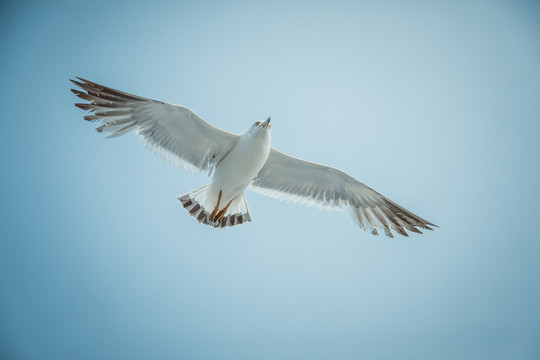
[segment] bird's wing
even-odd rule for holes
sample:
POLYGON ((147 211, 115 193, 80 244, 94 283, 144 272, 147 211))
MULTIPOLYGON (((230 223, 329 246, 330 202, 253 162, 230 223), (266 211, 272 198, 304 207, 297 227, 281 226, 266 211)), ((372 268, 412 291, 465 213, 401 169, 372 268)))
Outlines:
POLYGON ((377 228, 382 228, 387 236, 393 237, 391 230, 408 237, 407 230, 421 234, 420 228, 432 230, 429 226, 436 226, 403 208, 347 174, 337 169, 295 158, 272 149, 265 165, 251 185, 254 190, 268 196, 281 200, 312 205, 341 209, 347 207, 351 210, 356 223, 363 229, 377 235, 377 228))
POLYGON ((134 129, 146 145, 156 152, 177 165, 191 171, 196 172, 206 171, 211 174, 215 167, 228 153, 236 143, 238 136, 221 130, 206 122, 186 107, 165 103, 125 93, 81 78, 77 80, 70 80, 85 91, 72 90, 78 97, 89 102, 74 104, 79 108, 90 111, 94 115, 84 116, 85 120, 92 121, 98 121, 102 124, 96 131, 108 133, 108 137, 117 137, 134 129))

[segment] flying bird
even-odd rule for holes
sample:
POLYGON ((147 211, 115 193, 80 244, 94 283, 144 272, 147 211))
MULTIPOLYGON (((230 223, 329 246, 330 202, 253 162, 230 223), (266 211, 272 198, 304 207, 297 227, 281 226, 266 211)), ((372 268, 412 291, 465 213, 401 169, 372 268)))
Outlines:
POLYGON ((251 221, 250 209, 244 191, 249 186, 259 193, 281 200, 338 209, 347 208, 358 226, 377 236, 380 228, 388 236, 393 237, 392 231, 408 237, 408 232, 422 233, 418 228, 432 230, 431 226, 437 226, 410 212, 344 172, 334 168, 296 158, 277 151, 271 147, 271 119, 255 122, 241 135, 233 134, 216 128, 187 108, 126 93, 78 77, 71 82, 83 90, 70 89, 74 94, 87 102, 74 104, 79 108, 90 111, 92 115, 85 116, 84 120, 100 122, 97 131, 114 138, 134 130, 147 146, 176 165, 196 173, 205 172, 212 178, 211 183, 183 194, 178 199, 186 210, 201 223, 218 228, 238 225, 251 221))

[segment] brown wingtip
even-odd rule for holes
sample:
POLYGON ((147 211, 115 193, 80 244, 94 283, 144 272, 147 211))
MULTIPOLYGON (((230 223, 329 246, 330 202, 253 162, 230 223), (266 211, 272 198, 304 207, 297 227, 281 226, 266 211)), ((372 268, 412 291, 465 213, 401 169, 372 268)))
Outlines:
MULTIPOLYGON (((77 83, 83 82, 81 83, 93 84, 95 84, 88 80, 78 76, 76 76, 76 80, 77 78, 80 82, 77 83)), ((71 80, 71 81, 76 82, 75 80, 71 80)))
POLYGON ((70 79, 69 79, 73 84, 77 86, 82 88, 83 86, 84 85, 80 82, 76 80, 70 79))
POLYGON ((399 227, 396 226, 394 229, 396 232, 403 236, 408 237, 409 237, 409 235, 403 228, 399 227))
POLYGON ((89 121, 93 121, 101 118, 101 116, 91 115, 87 115, 89 116, 84 116, 84 120, 89 121))
POLYGON ((81 109, 86 110, 91 110, 92 108, 90 104, 84 103, 75 103, 75 106, 81 109))

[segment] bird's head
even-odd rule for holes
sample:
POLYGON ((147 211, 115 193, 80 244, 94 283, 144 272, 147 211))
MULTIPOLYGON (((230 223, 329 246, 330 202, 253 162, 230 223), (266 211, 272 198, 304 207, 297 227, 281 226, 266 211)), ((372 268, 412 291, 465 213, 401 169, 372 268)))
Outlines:
POLYGON ((270 117, 265 121, 257 121, 249 128, 248 133, 252 136, 268 136, 270 135, 271 127, 270 123, 271 119, 270 117))

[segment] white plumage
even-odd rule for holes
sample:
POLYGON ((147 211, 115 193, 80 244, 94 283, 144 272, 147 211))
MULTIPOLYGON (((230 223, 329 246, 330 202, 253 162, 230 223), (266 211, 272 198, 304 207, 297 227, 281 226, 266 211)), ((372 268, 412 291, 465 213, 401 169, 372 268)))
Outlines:
POLYGON ((243 191, 250 185, 256 191, 280 200, 341 209, 348 208, 356 222, 361 228, 377 235, 377 228, 382 229, 388 236, 393 237, 391 230, 408 237, 406 230, 419 233, 418 228, 429 229, 435 225, 406 210, 342 171, 326 166, 291 157, 271 148, 270 131, 270 118, 263 122, 256 122, 243 135, 229 133, 212 126, 186 107, 161 102, 125 93, 84 79, 70 80, 85 91, 71 89, 75 94, 89 103, 75 104, 80 108, 94 113, 84 118, 90 121, 100 121, 101 125, 97 130, 108 134, 108 137, 116 137, 134 130, 150 148, 177 165, 193 172, 206 172, 213 178, 211 183, 184 194, 179 199, 188 212, 200 222, 215 227, 233 226, 251 221, 250 210, 243 191))

